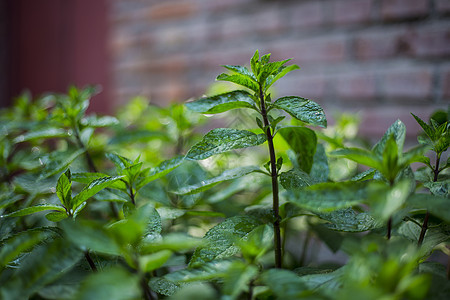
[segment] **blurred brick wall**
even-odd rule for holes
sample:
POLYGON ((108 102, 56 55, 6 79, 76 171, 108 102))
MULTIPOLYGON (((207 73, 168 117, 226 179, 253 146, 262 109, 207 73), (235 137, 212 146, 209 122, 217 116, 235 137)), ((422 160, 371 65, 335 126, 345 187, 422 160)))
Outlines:
POLYGON ((123 103, 135 95, 148 96, 152 102, 163 104, 173 100, 181 101, 202 95, 222 70, 221 64, 247 64, 256 48, 262 53, 271 52, 273 59, 294 58, 293 62, 300 66, 301 70, 290 73, 276 85, 278 96, 297 95, 309 98, 321 104, 329 116, 336 111, 358 112, 365 121, 361 129, 363 135, 379 136, 397 117, 407 124, 409 135, 415 135, 418 129, 409 113, 413 112, 424 118, 437 108, 447 109, 450 102, 450 0, 306 0, 302 1, 248 0, 111 0, 110 17, 111 27, 110 46, 112 50, 115 104, 123 103))

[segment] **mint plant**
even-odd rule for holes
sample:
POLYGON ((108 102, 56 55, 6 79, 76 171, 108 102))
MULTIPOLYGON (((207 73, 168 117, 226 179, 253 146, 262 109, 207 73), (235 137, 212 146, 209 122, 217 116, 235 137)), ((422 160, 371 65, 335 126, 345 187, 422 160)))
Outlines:
POLYGON ((192 299, 312 299, 447 299, 450 292, 450 273, 438 255, 450 257, 450 218, 448 184, 449 117, 447 112, 435 113, 428 123, 413 115, 424 131, 418 138, 419 145, 406 149, 406 125, 397 120, 373 146, 358 139, 355 117, 345 116, 323 131, 313 130, 312 126, 327 127, 325 115, 318 103, 296 96, 273 98, 271 88, 276 81, 297 68, 287 60, 271 62, 269 54, 260 56, 257 50, 248 67, 225 65, 229 73, 220 74, 217 79, 238 84, 242 88, 180 104, 158 107, 138 96, 114 117, 89 115, 86 110, 96 89, 71 87, 66 94, 47 94, 33 100, 26 92, 16 99, 13 106, 0 112, 0 299, 192 299), (198 127, 205 119, 200 114, 221 114, 229 128, 215 128, 200 137, 198 127), (326 261, 332 257, 315 256, 323 250, 339 254, 340 260, 326 261))
MULTIPOLYGON (((265 168, 271 177, 272 185, 273 204, 272 208, 274 220, 273 224, 274 234, 275 267, 282 268, 282 252, 279 207, 279 176, 283 161, 282 157, 277 157, 273 140, 279 128, 279 124, 285 117, 271 114, 271 110, 281 110, 305 124, 326 127, 327 122, 322 108, 316 102, 295 96, 282 97, 272 102, 269 88, 278 80, 295 69, 300 69, 297 65, 284 66, 290 59, 274 62, 269 62, 270 54, 263 55, 260 59, 258 50, 250 61, 251 71, 242 66, 225 65, 224 67, 231 71, 231 75, 222 73, 216 79, 235 83, 249 89, 229 92, 215 96, 202 98, 185 104, 190 109, 199 113, 214 114, 238 108, 251 108, 260 114, 256 119, 256 123, 263 132, 262 134, 256 134, 250 131, 224 128, 212 130, 197 144, 192 147, 186 155, 187 159, 198 160, 203 160, 213 155, 234 149, 245 148, 259 145, 267 141, 269 156, 269 160, 265 168)), ((302 127, 292 127, 283 129, 288 141, 299 142, 304 135, 313 134, 309 130, 302 127)), ((240 168, 214 179, 214 183, 243 176, 259 170, 255 168, 240 168)), ((301 162, 309 163, 304 157, 298 157, 301 162)), ((203 188, 210 184, 203 184, 203 188)))

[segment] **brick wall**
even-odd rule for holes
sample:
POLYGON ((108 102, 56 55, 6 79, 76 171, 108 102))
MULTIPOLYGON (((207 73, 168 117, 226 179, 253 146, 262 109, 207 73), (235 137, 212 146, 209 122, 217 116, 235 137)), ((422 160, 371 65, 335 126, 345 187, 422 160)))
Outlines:
POLYGON ((223 71, 220 64, 246 64, 256 48, 263 53, 271 52, 274 59, 292 57, 302 70, 292 72, 276 85, 278 96, 297 95, 309 98, 321 104, 329 117, 336 111, 358 112, 365 121, 361 128, 362 134, 378 136, 398 118, 405 122, 412 136, 419 130, 409 112, 425 118, 436 108, 447 108, 450 102, 450 0, 444 0, 283 0, 146 0, 111 0, 110 19, 111 25, 110 46, 112 51, 115 104, 123 103, 136 94, 148 96, 152 102, 163 104, 173 100, 181 101, 202 95, 218 73, 223 71))

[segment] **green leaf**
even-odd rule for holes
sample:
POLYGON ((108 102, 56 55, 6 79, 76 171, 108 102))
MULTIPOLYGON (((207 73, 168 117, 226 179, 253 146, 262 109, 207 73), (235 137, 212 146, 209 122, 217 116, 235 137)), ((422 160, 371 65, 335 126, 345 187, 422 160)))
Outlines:
POLYGON ((250 61, 251 67, 252 70, 254 74, 258 74, 259 72, 259 52, 260 51, 256 50, 250 61))
POLYGON ((82 284, 78 293, 74 299, 87 300, 95 299, 98 300, 112 300, 135 299, 141 299, 140 277, 136 274, 132 274, 118 267, 112 267, 100 272, 91 274, 82 284))
POLYGON ((19 268, 15 269, 12 274, 5 283, 0 290, 0 299, 28 299, 41 288, 59 278, 72 268, 81 258, 83 254, 79 250, 60 239, 56 239, 50 243, 45 243, 33 249, 21 262, 19 268))
POLYGON ((358 213, 350 207, 345 209, 339 209, 329 213, 316 213, 320 218, 332 222, 329 224, 325 226, 333 230, 348 232, 361 232, 381 227, 383 224, 377 221, 368 213, 364 212, 358 213))
POLYGON ((224 171, 223 173, 216 177, 209 179, 203 181, 197 184, 179 188, 178 190, 174 191, 175 194, 184 195, 188 195, 192 194, 199 193, 208 189, 219 183, 230 180, 236 179, 249 174, 253 172, 260 171, 260 168, 255 166, 248 166, 244 167, 240 167, 229 170, 224 171))
POLYGON ((16 259, 17 257, 25 252, 28 252, 38 244, 47 239, 56 233, 53 231, 39 228, 37 229, 29 229, 29 230, 20 232, 12 236, 7 238, 0 241, 1 246, 0 249, 0 267, 6 267, 8 263, 9 263, 16 259))
POLYGON ((180 286, 180 285, 173 282, 164 278, 158 277, 154 277, 150 279, 149 285, 151 289, 159 294, 167 296, 172 296, 175 292, 179 290, 180 286))
POLYGON ((45 216, 47 220, 54 222, 58 222, 64 219, 68 218, 68 216, 66 212, 51 212, 45 215, 45 216))
POLYGON ((272 75, 268 76, 266 82, 265 86, 265 90, 266 90, 274 83, 278 80, 283 77, 288 73, 294 70, 299 69, 300 69, 300 67, 294 64, 295 65, 284 66, 279 69, 278 72, 272 75))
POLYGON ((96 179, 104 177, 107 177, 108 175, 103 173, 85 172, 79 172, 75 173, 72 173, 71 176, 71 181, 78 182, 86 184, 96 179))
POLYGON ((256 78, 254 74, 249 70, 246 67, 237 65, 222 65, 222 67, 224 67, 231 71, 232 71, 239 74, 244 75, 252 79, 256 82, 256 78))
POLYGON ((263 273, 261 276, 263 283, 269 287, 273 294, 278 299, 300 299, 309 294, 307 286, 301 281, 300 277, 293 272, 288 270, 276 269, 272 269, 263 273))
POLYGON ((321 144, 317 144, 317 148, 313 159, 313 164, 310 172, 310 176, 315 183, 326 182, 328 181, 329 168, 327 155, 326 155, 324 146, 321 144))
POLYGON ((178 252, 188 250, 198 246, 202 244, 202 240, 180 233, 170 233, 163 236, 162 240, 150 241, 151 242, 144 241, 144 243, 140 245, 140 254, 147 254, 163 250, 169 250, 178 252))
POLYGON ((435 140, 435 136, 433 128, 417 116, 412 113, 410 114, 415 118, 418 123, 422 128, 429 138, 433 141, 435 140))
POLYGON ((201 281, 205 281, 217 278, 223 278, 233 262, 230 260, 217 260, 199 264, 193 266, 189 266, 188 268, 172 272, 164 276, 164 278, 171 281, 175 283, 184 282, 201 281))
POLYGON ((65 213, 65 208, 61 206, 57 205, 45 204, 41 204, 43 205, 39 205, 27 207, 11 213, 1 216, 2 218, 5 217, 16 217, 28 215, 39 212, 49 210, 59 211, 65 213))
POLYGON ((450 180, 446 180, 444 181, 432 182, 428 182, 423 185, 427 188, 428 188, 433 195, 445 197, 450 198, 449 188, 450 186, 450 180))
POLYGON ((191 110, 199 113, 212 114, 221 113, 232 109, 239 108, 254 108, 255 103, 252 98, 251 94, 246 91, 239 90, 237 91, 233 91, 210 97, 205 97, 185 104, 187 108, 191 110))
POLYGON ((228 296, 227 299, 238 299, 238 296, 243 292, 248 290, 248 286, 249 282, 257 276, 259 269, 254 265, 247 265, 240 261, 234 261, 231 265, 227 270, 226 274, 224 278, 224 285, 222 291, 224 295, 228 296))
POLYGON ((133 164, 133 162, 127 158, 124 157, 114 153, 107 153, 106 155, 108 159, 110 159, 115 165, 118 173, 121 174, 123 170, 133 164))
POLYGON ((301 207, 316 212, 326 212, 355 205, 365 201, 367 197, 366 192, 366 183, 362 182, 339 182, 337 183, 321 183, 296 191, 289 191, 287 194, 288 200, 301 207))
POLYGON ((226 258, 232 256, 240 250, 235 244, 236 241, 241 240, 246 240, 247 236, 260 225, 263 225, 262 221, 252 217, 246 216, 235 216, 225 220, 212 228, 206 233, 203 239, 206 244, 196 249, 189 263, 189 267, 199 263, 203 263, 218 259, 226 258))
POLYGON ((305 172, 301 170, 297 169, 291 169, 290 171, 284 172, 280 174, 280 184, 287 190, 293 190, 305 187, 312 185, 312 181, 309 175, 305 172))
POLYGON ((71 209, 74 210, 80 206, 83 202, 87 200, 103 189, 108 187, 114 183, 116 181, 124 177, 125 176, 114 176, 112 177, 104 177, 96 179, 90 182, 88 185, 84 187, 82 191, 75 196, 72 201, 72 205, 71 209))
POLYGON ((70 134, 67 130, 58 128, 47 128, 43 129, 40 129, 31 131, 25 134, 17 136, 12 142, 17 143, 38 139, 54 138, 59 137, 66 137, 70 136, 70 134))
POLYGON ((397 145, 398 153, 402 153, 403 151, 403 146, 406 134, 406 126, 399 120, 398 120, 392 124, 385 133, 380 141, 373 147, 372 152, 378 156, 382 158, 384 150, 385 149, 386 143, 389 139, 392 134, 394 138, 397 145))
POLYGON ((68 170, 67 169, 68 174, 63 173, 59 178, 56 187, 56 193, 58 197, 63 205, 65 207, 69 209, 71 208, 70 205, 72 199, 71 194, 71 182, 67 175, 71 176, 70 175, 70 171, 68 170))
POLYGON ((427 194, 413 194, 408 198, 407 203, 414 208, 421 209, 425 209, 429 211, 433 215, 445 221, 446 222, 450 222, 450 211, 449 209, 450 199, 445 197, 438 196, 427 194))
POLYGON ((217 128, 206 134, 201 141, 192 147, 188 152, 186 156, 187 159, 196 160, 202 160, 212 156, 218 154, 234 149, 245 148, 262 144, 267 140, 265 134, 255 134, 249 131, 225 128, 217 128))
POLYGON ((411 189, 411 182, 408 180, 402 180, 391 187, 383 183, 377 182, 373 182, 369 187, 369 198, 372 208, 371 212, 373 216, 380 220, 386 221, 397 211, 401 208, 408 197, 410 193, 411 189))
POLYGON ((216 79, 216 80, 227 81, 243 86, 257 92, 259 91, 259 85, 250 77, 243 75, 239 74, 235 74, 229 75, 225 73, 221 73, 223 74, 218 75, 216 79))
POLYGON ((136 189, 138 190, 150 182, 164 176, 182 164, 184 160, 184 156, 178 156, 172 159, 164 161, 156 167, 143 171, 138 179, 136 183, 136 189))
POLYGON ((262 66, 258 75, 258 81, 261 83, 265 83, 267 78, 271 75, 273 75, 279 73, 279 69, 287 62, 291 60, 292 59, 288 59, 281 61, 269 62, 263 65, 262 66))
POLYGON ((307 173, 310 173, 313 164, 313 160, 316 150, 317 142, 317 138, 315 134, 311 129, 304 127, 284 127, 278 131, 286 142, 288 143, 290 147, 295 153, 297 157, 297 161, 300 168, 307 173))
POLYGON ((102 117, 96 116, 89 116, 84 118, 80 120, 81 125, 85 126, 96 127, 94 128, 101 127, 106 127, 115 125, 119 124, 119 122, 116 117, 108 116, 100 116, 102 117))
POLYGON ((316 103, 310 100, 303 98, 295 96, 288 96, 277 99, 274 103, 272 107, 279 109, 281 109, 285 111, 295 118, 307 124, 320 126, 325 128, 327 125, 327 121, 323 109, 316 103))
POLYGON ((108 144, 112 145, 119 144, 126 144, 135 143, 139 142, 144 143, 155 139, 168 140, 168 137, 163 133, 158 131, 154 131, 142 129, 134 130, 127 128, 126 131, 118 133, 113 137, 109 140, 108 144))
POLYGON ((139 257, 139 261, 140 269, 144 272, 150 272, 157 269, 163 265, 172 255, 172 251, 168 250, 162 250, 160 251, 152 254, 141 256, 139 257))
POLYGON ((67 169, 70 164, 78 157, 86 151, 84 149, 80 149, 76 151, 71 153, 59 153, 58 152, 57 157, 50 157, 50 161, 46 164, 39 177, 38 180, 41 180, 49 177, 59 173, 65 169, 67 169))
POLYGON ((331 156, 337 156, 349 159, 363 165, 365 165, 378 170, 382 169, 382 163, 381 159, 371 152, 367 150, 358 148, 345 148, 343 149, 337 150, 330 153, 331 156))

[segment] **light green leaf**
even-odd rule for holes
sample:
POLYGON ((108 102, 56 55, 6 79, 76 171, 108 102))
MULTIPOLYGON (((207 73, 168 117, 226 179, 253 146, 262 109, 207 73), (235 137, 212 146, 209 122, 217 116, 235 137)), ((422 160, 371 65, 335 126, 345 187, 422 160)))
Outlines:
POLYGON ((2 216, 2 218, 5 217, 16 217, 23 216, 43 211, 50 210, 65 212, 65 211, 64 207, 57 205, 45 204, 41 204, 43 205, 30 206, 8 214, 2 216))
POLYGON ((175 194, 184 195, 188 195, 192 194, 199 193, 208 189, 219 183, 230 180, 242 177, 249 174, 253 172, 260 171, 260 168, 255 166, 248 166, 244 167, 240 167, 229 170, 224 171, 223 173, 216 177, 209 179, 203 181, 197 184, 179 188, 178 190, 174 191, 175 194))
POLYGON ((188 267, 188 268, 173 272, 168 274, 163 277, 172 282, 177 283, 184 282, 201 281, 205 281, 217 278, 223 278, 231 265, 233 261, 229 260, 216 260, 212 261, 188 267))
POLYGON ((428 188, 433 195, 445 197, 450 198, 449 188, 450 186, 450 180, 446 180, 444 181, 432 182, 428 182, 423 185, 428 188))
POLYGON ((152 254, 140 256, 139 258, 139 262, 140 268, 143 272, 150 272, 157 269, 163 265, 172 255, 172 251, 168 250, 162 250, 160 251, 152 254))
POLYGON ((346 148, 337 150, 330 153, 331 156, 337 156, 349 159, 363 165, 365 165, 378 170, 382 169, 382 162, 380 158, 375 155, 370 151, 364 149, 356 148, 346 148))
POLYGON ((179 290, 180 286, 180 285, 173 282, 164 278, 165 277, 154 277, 150 279, 149 285, 151 289, 159 294, 167 296, 172 296, 175 292, 179 290))
POLYGON ((266 137, 263 133, 258 135, 249 131, 225 128, 217 128, 206 134, 201 141, 192 147, 188 152, 186 156, 187 159, 196 160, 202 160, 212 156, 218 154, 231 150, 250 147, 262 144, 266 141, 266 137))
POLYGON ((68 218, 68 216, 66 212, 51 212, 45 215, 45 217, 50 221, 54 222, 58 222, 64 219, 68 218))
POLYGON ((273 104, 272 107, 279 109, 281 109, 285 111, 295 118, 301 121, 311 125, 315 125, 323 127, 327 127, 327 122, 325 114, 322 108, 316 103, 310 100, 303 98, 295 96, 288 96, 277 99, 273 104))
POLYGON ((70 205, 72 197, 71 194, 71 181, 68 177, 67 175, 69 175, 70 177, 70 171, 68 170, 69 173, 66 175, 65 173, 61 174, 61 175, 58 180, 56 188, 56 193, 57 195, 64 207, 70 209, 70 205))
POLYGON ((268 76, 273 75, 279 73, 279 69, 287 62, 291 60, 292 59, 288 59, 281 61, 269 62, 263 65, 262 66, 258 75, 258 81, 261 83, 265 83, 268 76))
POLYGON ((138 190, 150 182, 164 176, 182 164, 184 160, 184 156, 179 156, 172 159, 164 161, 156 167, 143 171, 138 179, 136 183, 136 189, 138 190))
POLYGON ((312 168, 314 155, 316 151, 317 142, 317 138, 313 130, 305 127, 286 127, 278 129, 278 131, 286 142, 288 143, 290 147, 295 153, 297 157, 297 161, 300 168, 304 171, 309 174, 312 168))
POLYGON ((118 133, 113 137, 109 140, 108 144, 112 145, 119 144, 126 144, 135 143, 139 142, 144 143, 155 139, 168 140, 168 137, 163 133, 158 131, 144 130, 145 129, 139 130, 132 130, 127 128, 126 131, 118 133))
POLYGON ((112 300, 135 299, 141 299, 142 295, 141 296, 140 280, 138 275, 130 273, 118 267, 112 267, 114 268, 109 268, 101 272, 91 274, 82 284, 78 293, 74 299, 87 300, 95 299, 98 300, 112 300))
POLYGON ((412 113, 410 114, 415 118, 418 123, 422 128, 428 137, 433 141, 435 140, 435 134, 433 128, 417 116, 412 113))
POLYGON ((14 143, 18 143, 37 139, 42 139, 60 137, 66 137, 70 136, 70 134, 67 130, 59 128, 47 128, 43 129, 40 129, 31 131, 22 135, 17 136, 13 141, 14 143))
POLYGON ((86 186, 84 187, 82 191, 75 196, 72 201, 72 208, 70 208, 74 210, 84 202, 97 193, 101 190, 108 187, 114 183, 116 181, 124 177, 125 176, 115 176, 111 177, 104 177, 96 179, 92 181, 86 186))
POLYGON ((371 211, 373 216, 380 220, 386 221, 397 211, 401 208, 408 197, 410 193, 411 187, 411 182, 408 180, 402 180, 391 187, 383 183, 378 182, 374 182, 370 184, 369 189, 369 199, 372 209, 371 211))
POLYGON ((249 282, 257 276, 259 269, 254 265, 248 265, 240 261, 234 261, 231 265, 227 270, 226 274, 224 278, 224 285, 222 290, 224 295, 228 296, 227 299, 238 299, 239 295, 244 291, 248 290, 248 286, 249 282))
POLYGON ((250 77, 244 75, 238 74, 234 74, 230 75, 225 73, 223 73, 218 76, 217 76, 216 80, 227 81, 243 86, 257 92, 259 91, 259 86, 256 82, 255 80, 250 77))
POLYGON ((246 240, 248 235, 259 226, 263 224, 262 221, 252 217, 246 216, 235 216, 225 220, 212 228, 207 232, 203 238, 205 245, 196 249, 189 263, 190 267, 199 263, 203 263, 218 259, 226 258, 232 256, 240 250, 235 244, 236 241, 241 240, 246 240))
POLYGON ((289 191, 287 194, 288 200, 301 207, 316 212, 325 212, 348 207, 364 202, 367 197, 366 192, 366 183, 362 182, 339 182, 337 183, 321 183, 296 191, 289 191))
POLYGON ((83 118, 80 122, 83 126, 98 127, 106 127, 115 125, 119 124, 119 122, 116 117, 108 116, 100 116, 102 117, 96 116, 90 116, 83 118))
POLYGON ((232 109, 239 108, 253 108, 255 104, 253 98, 252 100, 251 94, 246 91, 238 90, 210 97, 205 97, 185 104, 187 108, 191 110, 199 113, 212 114, 221 113, 232 109))
POLYGON ((397 145, 398 150, 398 154, 403 152, 403 147, 406 134, 406 126, 399 120, 398 120, 392 124, 385 133, 380 141, 373 147, 372 152, 377 155, 377 156, 382 157, 386 144, 386 143, 392 134, 394 138, 397 145))
POLYGON ((234 65, 222 65, 229 70, 239 74, 244 75, 251 78, 252 79, 256 82, 256 78, 254 74, 244 66, 234 65))
POLYGON ((305 187, 312 185, 312 181, 309 175, 305 172, 301 170, 297 169, 291 169, 290 171, 284 172, 280 174, 280 184, 287 190, 293 190, 305 187))
POLYGON ((72 173, 71 176, 71 181, 79 182, 82 183, 86 184, 96 179, 104 177, 108 177, 109 175, 103 173, 85 172, 78 172, 76 173, 72 173))
POLYGON ((165 249, 178 252, 188 250, 198 246, 202 244, 202 240, 180 233, 170 233, 163 236, 162 240, 150 241, 144 241, 140 246, 140 253, 143 254, 154 253, 152 252, 160 251, 165 249))
POLYGON ((107 153, 106 155, 108 159, 110 159, 115 165, 118 173, 121 174, 123 170, 133 164, 133 162, 129 159, 114 153, 107 153))
POLYGON ((450 222, 450 211, 449 207, 450 203, 450 199, 445 197, 427 194, 413 194, 408 198, 407 203, 414 208, 421 209, 425 209, 429 211, 433 215, 447 222, 450 222))
POLYGON ((263 283, 267 285, 271 290, 273 295, 278 299, 301 299, 305 296, 310 294, 306 285, 301 281, 300 277, 293 272, 288 270, 278 269, 272 269, 263 273, 261 276, 263 283))

